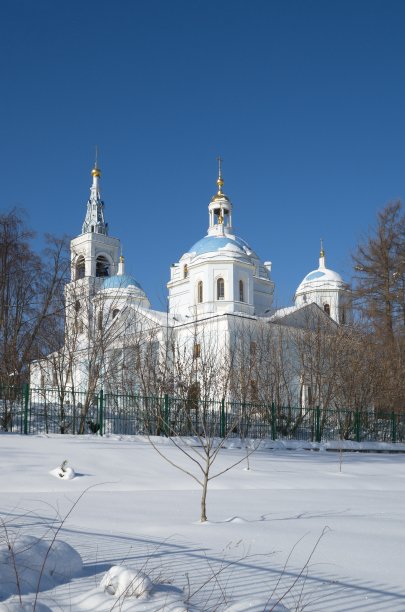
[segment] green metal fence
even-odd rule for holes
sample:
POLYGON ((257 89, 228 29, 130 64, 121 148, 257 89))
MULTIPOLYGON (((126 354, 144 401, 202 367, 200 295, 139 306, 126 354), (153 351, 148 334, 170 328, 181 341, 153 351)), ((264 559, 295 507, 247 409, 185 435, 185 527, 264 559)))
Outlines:
POLYGON ((62 392, 57 389, 35 389, 26 385, 21 388, 13 387, 0 387, 0 430, 25 434, 49 433, 70 434, 94 433, 100 435, 110 434, 133 435, 137 434, 154 435, 206 435, 223 437, 227 435, 247 438, 294 439, 318 442, 341 439, 359 441, 405 442, 405 414, 369 410, 357 411, 316 407, 308 408, 222 401, 202 401, 170 397, 150 397, 99 392, 92 394, 70 390, 62 392))

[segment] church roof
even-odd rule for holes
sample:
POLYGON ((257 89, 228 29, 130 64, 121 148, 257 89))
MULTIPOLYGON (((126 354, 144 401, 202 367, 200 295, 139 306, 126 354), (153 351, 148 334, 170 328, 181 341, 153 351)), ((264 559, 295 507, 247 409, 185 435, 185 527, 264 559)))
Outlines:
POLYGON ((133 276, 126 274, 116 275, 109 277, 105 278, 102 284, 102 289, 123 289, 127 288, 134 287, 143 291, 141 285, 137 282, 133 276))
POLYGON ((346 284, 343 280, 340 274, 327 268, 319 268, 311 272, 306 275, 299 285, 296 291, 296 295, 301 293, 324 288, 327 289, 346 286, 346 284))
POLYGON ((242 239, 236 236, 231 237, 229 236, 205 236, 193 245, 187 252, 199 255, 212 252, 216 252, 220 249, 223 249, 230 246, 242 251, 243 254, 250 254, 251 250, 248 244, 242 239))
POLYGON ((274 312, 269 318, 269 321, 296 328, 317 329, 316 322, 321 317, 323 321, 332 325, 336 325, 336 321, 329 317, 319 305, 314 302, 304 305, 297 305, 279 309, 274 312))
POLYGON ((343 281, 342 277, 336 272, 332 270, 325 268, 319 268, 313 271, 306 275, 301 284, 316 281, 316 282, 321 281, 327 281, 331 280, 340 282, 344 282, 343 281))

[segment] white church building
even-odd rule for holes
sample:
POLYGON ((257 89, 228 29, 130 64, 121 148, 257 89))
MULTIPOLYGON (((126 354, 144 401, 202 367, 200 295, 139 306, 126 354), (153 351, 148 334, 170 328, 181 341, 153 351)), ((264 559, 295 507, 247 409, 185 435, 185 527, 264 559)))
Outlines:
MULTIPOLYGON (((152 390, 175 394, 181 389, 211 395, 214 387, 217 395, 230 393, 229 373, 238 368, 248 369, 262 330, 304 329, 308 322, 308 313, 336 325, 351 323, 351 290, 339 274, 326 267, 325 254, 321 246, 318 268, 306 274, 296 291, 293 305, 277 310, 273 308, 274 283, 271 276, 271 262, 261 260, 252 247, 235 233, 235 217, 231 200, 223 191, 224 183, 220 164, 217 182, 217 192, 208 204, 208 228, 206 234, 186 251, 170 268, 167 312, 154 310, 140 283, 130 273, 122 255, 120 239, 110 236, 100 192, 100 171, 96 166, 92 171, 92 183, 81 233, 71 241, 71 279, 65 290, 65 345, 46 359, 32 363, 30 384, 35 387, 67 386, 77 390, 107 388, 123 392, 145 392, 152 390), (249 339, 245 366, 239 355, 237 364, 231 353, 243 336, 249 339)), ((294 384, 302 392, 303 372, 294 384)))

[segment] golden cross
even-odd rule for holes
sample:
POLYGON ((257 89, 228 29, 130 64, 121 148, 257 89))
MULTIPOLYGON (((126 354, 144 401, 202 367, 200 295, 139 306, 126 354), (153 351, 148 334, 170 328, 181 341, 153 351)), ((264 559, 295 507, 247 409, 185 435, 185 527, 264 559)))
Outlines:
POLYGON ((223 160, 222 159, 219 155, 217 158, 219 170, 219 175, 220 179, 222 175, 222 167, 221 165, 223 160))

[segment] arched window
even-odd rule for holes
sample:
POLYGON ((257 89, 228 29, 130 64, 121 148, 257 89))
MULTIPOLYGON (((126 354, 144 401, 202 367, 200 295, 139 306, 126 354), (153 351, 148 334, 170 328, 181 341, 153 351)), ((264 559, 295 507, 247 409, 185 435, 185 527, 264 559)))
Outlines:
POLYGON ((113 319, 119 314, 120 310, 117 308, 112 311, 112 315, 113 319))
POLYGON ((185 264, 183 270, 183 274, 184 278, 187 278, 188 276, 188 266, 189 265, 185 264))
POLYGON ((96 264, 96 276, 99 277, 105 277, 109 276, 109 263, 106 257, 101 255, 97 257, 96 264))
POLYGON ((75 279, 76 280, 83 278, 84 278, 85 274, 85 260, 83 256, 79 256, 76 262, 75 279))
POLYGON ((79 300, 76 300, 75 303, 75 312, 78 313, 79 313, 79 312, 81 308, 81 304, 79 300))
POLYGON ((197 287, 197 301, 198 303, 202 303, 203 301, 203 282, 201 281, 199 281, 197 287))
POLYGON ((224 279, 222 278, 218 278, 217 281, 217 300, 223 300, 225 296, 225 288, 224 279))
POLYGON ((239 300, 240 302, 244 302, 244 284, 242 280, 240 280, 239 283, 239 300))
POLYGON ((325 303, 324 306, 324 311, 329 317, 330 315, 330 305, 327 303, 325 303))
POLYGON ((98 330, 100 330, 100 332, 103 328, 103 315, 102 311, 99 311, 98 314, 97 323, 98 321, 98 330))

